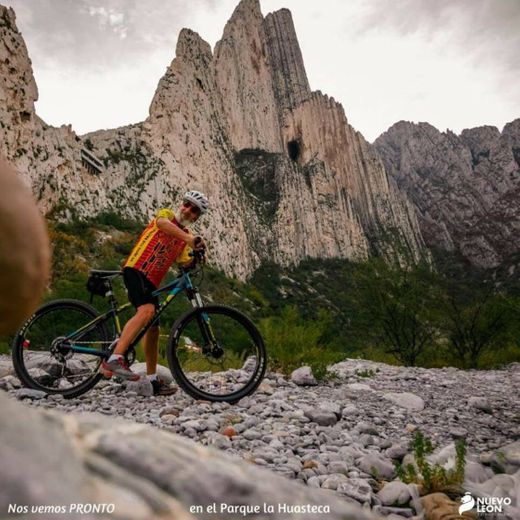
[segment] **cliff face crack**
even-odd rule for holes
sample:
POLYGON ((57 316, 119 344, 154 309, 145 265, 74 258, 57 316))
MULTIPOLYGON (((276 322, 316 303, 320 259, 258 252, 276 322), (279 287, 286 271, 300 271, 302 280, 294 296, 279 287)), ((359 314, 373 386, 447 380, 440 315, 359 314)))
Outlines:
POLYGON ((288 142, 287 147, 288 152, 290 159, 296 162, 299 160, 300 156, 300 142, 297 140, 292 140, 288 142))

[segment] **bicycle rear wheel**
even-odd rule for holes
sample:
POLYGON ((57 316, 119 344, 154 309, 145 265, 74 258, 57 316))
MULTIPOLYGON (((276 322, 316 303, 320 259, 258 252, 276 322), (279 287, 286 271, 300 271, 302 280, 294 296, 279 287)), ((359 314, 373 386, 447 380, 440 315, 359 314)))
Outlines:
POLYGON ((252 393, 259 385, 265 373, 267 364, 265 346, 258 330, 248 317, 237 310, 226 306, 215 305, 190 310, 178 319, 173 326, 168 345, 167 354, 171 371, 179 385, 187 393, 196 399, 215 401, 235 402, 252 393))
POLYGON ((14 338, 12 346, 13 363, 16 374, 25 386, 52 394, 60 394, 68 398, 75 397, 84 393, 94 386, 102 376, 97 370, 103 358, 92 354, 73 352, 71 346, 93 349, 101 353, 107 350, 111 340, 105 319, 87 325, 100 314, 93 307, 81 301, 68 299, 54 301, 41 306, 23 326, 14 338))

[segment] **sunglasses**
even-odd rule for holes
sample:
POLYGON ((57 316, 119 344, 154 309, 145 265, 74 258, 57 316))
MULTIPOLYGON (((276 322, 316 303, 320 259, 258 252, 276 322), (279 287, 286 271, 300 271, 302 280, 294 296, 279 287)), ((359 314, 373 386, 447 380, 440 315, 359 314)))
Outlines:
POLYGON ((190 210, 190 212, 195 214, 198 215, 200 214, 200 208, 195 205, 189 201, 183 201, 183 207, 184 207, 190 210))

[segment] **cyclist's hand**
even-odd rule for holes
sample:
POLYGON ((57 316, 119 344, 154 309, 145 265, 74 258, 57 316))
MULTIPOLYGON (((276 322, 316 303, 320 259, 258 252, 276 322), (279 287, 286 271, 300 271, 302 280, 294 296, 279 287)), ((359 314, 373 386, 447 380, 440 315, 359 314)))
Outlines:
POLYGON ((202 248, 201 249, 197 249, 193 250, 189 253, 189 256, 193 258, 193 259, 189 266, 190 269, 195 267, 198 263, 199 264, 205 265, 207 260, 206 259, 206 249, 202 248))
POLYGON ((189 244, 192 249, 196 251, 197 250, 201 250, 206 248, 206 245, 202 236, 194 236, 190 242, 189 244))
POLYGON ((208 253, 207 249, 204 247, 205 248, 198 251, 200 253, 199 258, 198 260, 200 264, 204 265, 207 263, 207 259, 208 253))

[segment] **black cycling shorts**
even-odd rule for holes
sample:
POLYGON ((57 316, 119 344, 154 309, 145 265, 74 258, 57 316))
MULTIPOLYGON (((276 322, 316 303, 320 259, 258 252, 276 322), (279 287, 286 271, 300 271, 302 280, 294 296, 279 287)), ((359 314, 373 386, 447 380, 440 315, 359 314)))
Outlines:
MULTIPOLYGON (((125 267, 123 270, 123 279, 128 292, 128 296, 129 300, 136 309, 142 305, 152 303, 157 309, 159 306, 159 300, 157 296, 152 296, 152 293, 157 289, 140 270, 129 267, 125 267)), ((156 322, 156 326, 160 323, 156 322)))

